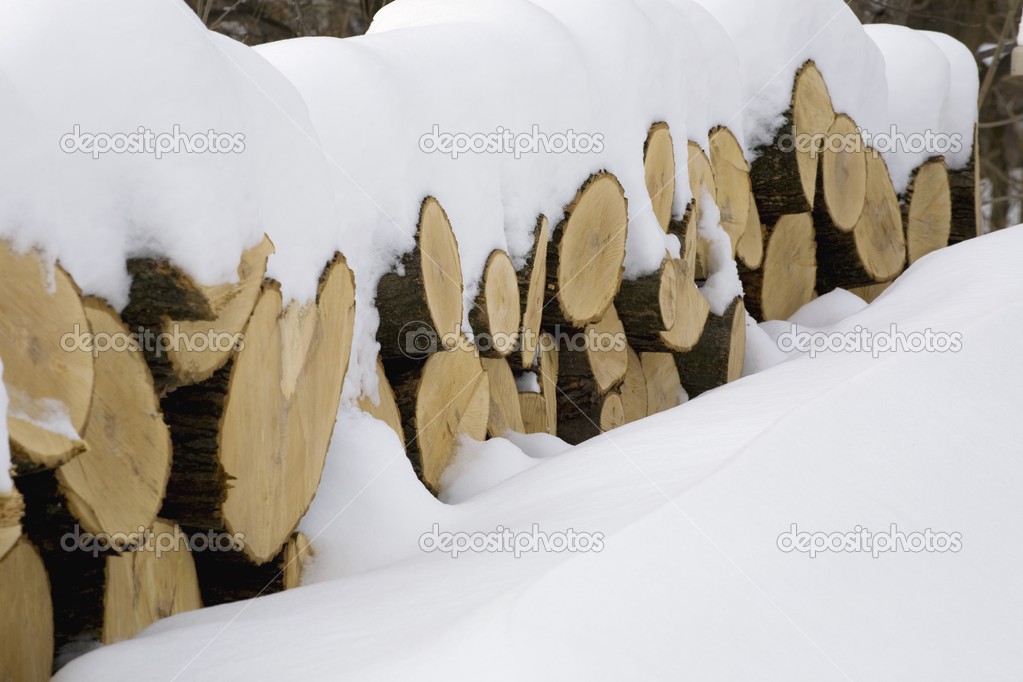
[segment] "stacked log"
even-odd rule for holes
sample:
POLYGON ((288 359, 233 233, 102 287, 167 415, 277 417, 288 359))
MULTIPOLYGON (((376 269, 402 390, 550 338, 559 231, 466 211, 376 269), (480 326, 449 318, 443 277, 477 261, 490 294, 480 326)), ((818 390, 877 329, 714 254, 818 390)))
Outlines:
POLYGON ((912 179, 903 199, 903 219, 905 227, 908 265, 911 265, 925 255, 948 245, 952 226, 952 207, 948 169, 942 157, 925 162, 913 172, 912 179))
POLYGON ((818 157, 817 150, 835 120, 835 111, 823 76, 813 61, 807 61, 796 74, 791 103, 773 143, 756 150, 757 156, 750 169, 750 177, 760 216, 768 224, 772 224, 785 215, 806 213, 812 210, 816 191, 818 157))
MULTIPOLYGON (((871 285, 892 280, 902 271, 907 256, 900 207, 886 164, 879 154, 869 150, 863 154, 865 183, 864 201, 858 217, 850 224, 843 225, 834 217, 840 213, 831 209, 827 194, 822 193, 813 213, 816 231, 818 276, 818 293, 822 294, 839 287, 849 289, 871 285)), ((834 173, 828 172, 830 153, 825 153, 820 182, 823 188, 841 181, 834 173)))
POLYGON ((745 304, 750 313, 758 320, 786 319, 813 298, 817 279, 816 244, 812 214, 784 215, 767 228, 766 246, 763 262, 759 270, 747 270, 740 273, 745 295, 745 304))

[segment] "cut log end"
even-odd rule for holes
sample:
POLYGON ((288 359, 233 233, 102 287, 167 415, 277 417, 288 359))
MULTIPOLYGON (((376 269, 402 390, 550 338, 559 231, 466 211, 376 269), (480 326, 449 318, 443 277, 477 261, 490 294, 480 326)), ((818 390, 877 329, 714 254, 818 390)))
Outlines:
POLYGON ((749 166, 742 149, 732 132, 721 126, 710 133, 709 155, 716 191, 715 200, 721 212, 721 225, 731 239, 733 257, 749 223, 750 201, 752 190, 749 172, 749 166))
POLYGON ((41 467, 51 468, 60 465, 86 449, 80 437, 90 411, 94 376, 94 360, 88 340, 90 329, 77 286, 59 265, 47 267, 36 252, 17 253, 8 242, 0 240, 0 290, 0 355, 4 363, 3 379, 10 401, 7 418, 12 457, 17 468, 25 470, 41 467))
MULTIPOLYGON (((171 467, 171 437, 163 417, 151 374, 141 352, 107 352, 96 354, 93 406, 83 434, 90 446, 89 450, 59 468, 56 474, 70 511, 86 530, 95 533, 129 533, 150 525, 160 508, 171 467)), ((94 333, 113 336, 130 333, 115 311, 99 299, 86 298, 85 311, 94 333)))
POLYGON ((547 302, 552 303, 555 296, 563 319, 571 327, 580 328, 601 318, 612 303, 618 291, 622 276, 628 225, 627 204, 622 186, 613 175, 603 172, 590 177, 566 211, 566 218, 555 232, 551 245, 548 264, 547 302))
POLYGON ((644 174, 646 186, 654 214, 664 231, 668 232, 672 217, 672 211, 675 192, 675 163, 673 141, 667 123, 659 122, 651 127, 644 146, 644 174))
POLYGON ((38 552, 27 539, 21 538, 0 560, 0 658, 0 679, 21 682, 44 682, 51 677, 54 652, 54 623, 49 581, 44 564, 38 552))
POLYGON ((761 320, 785 320, 813 298, 817 275, 816 248, 813 221, 809 213, 781 217, 769 234, 762 271, 743 275, 747 298, 754 316, 761 320))
POLYGON ((813 206, 816 189, 818 157, 816 153, 809 148, 815 145, 799 144, 800 140, 810 141, 828 133, 835 120, 836 116, 825 80, 814 63, 810 61, 805 63, 797 74, 793 92, 792 107, 792 128, 797 144, 795 155, 804 198, 809 207, 813 206))
POLYGON ((673 355, 669 353, 643 353, 640 357, 646 384, 647 396, 647 412, 651 415, 665 411, 683 403, 684 392, 679 377, 679 373, 673 355))
POLYGON ((843 114, 836 117, 827 134, 828 143, 821 154, 821 187, 824 207, 836 227, 845 232, 852 231, 862 215, 866 196, 867 176, 866 155, 857 125, 851 118, 843 114))
POLYGON ((518 277, 511 259, 505 251, 495 250, 490 255, 484 269, 481 290, 470 313, 469 318, 480 351, 484 356, 505 358, 518 344, 521 315, 518 277))
POLYGON ((544 294, 547 278, 547 255, 550 236, 547 216, 540 215, 535 230, 533 246, 527 257, 525 266, 519 274, 519 292, 522 297, 521 354, 520 361, 522 370, 530 368, 535 360, 542 322, 544 306, 544 294))
POLYGON ((158 520, 151 527, 153 535, 150 541, 134 551, 108 556, 106 560, 103 605, 104 614, 101 641, 106 644, 129 639, 157 620, 179 613, 203 607, 194 563, 187 542, 187 536, 172 523, 158 520))
POLYGON ((912 264, 927 254, 944 247, 948 244, 951 231, 951 200, 947 168, 943 159, 935 159, 922 164, 915 172, 905 200, 905 222, 908 263, 912 264))

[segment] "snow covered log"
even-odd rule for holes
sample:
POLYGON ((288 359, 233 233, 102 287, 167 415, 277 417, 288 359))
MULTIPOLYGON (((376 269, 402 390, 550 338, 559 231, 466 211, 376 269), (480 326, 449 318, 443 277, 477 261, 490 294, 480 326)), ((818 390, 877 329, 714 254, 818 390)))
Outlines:
POLYGON ((907 264, 911 265, 924 256, 948 245, 951 233, 952 207, 948 171, 943 159, 937 158, 929 160, 913 171, 910 184, 902 200, 903 210, 903 218, 906 234, 907 264))
POLYGON ((232 361, 203 383, 179 388, 164 399, 162 405, 174 445, 174 462, 161 515, 192 527, 245 533, 244 553, 256 563, 269 561, 287 541, 316 491, 333 428, 350 355, 354 320, 354 280, 344 258, 337 254, 321 274, 316 301, 303 306, 293 303, 283 310, 279 285, 267 280, 245 331, 245 346, 232 361))
POLYGON ((439 342, 456 342, 460 337, 463 318, 463 280, 457 241, 446 213, 437 199, 428 196, 421 204, 414 248, 405 253, 397 267, 382 277, 377 285, 376 304, 381 314, 377 335, 381 355, 384 359, 432 351, 436 348, 416 348, 408 345, 429 339, 417 332, 424 324, 434 331, 439 342))
POLYGON ((237 281, 216 285, 202 285, 166 259, 142 258, 129 259, 127 265, 131 280, 128 303, 121 315, 132 330, 138 330, 151 339, 142 345, 158 394, 162 396, 178 387, 205 381, 232 358, 240 346, 239 339, 258 298, 270 254, 274 252, 274 245, 265 235, 261 242, 241 254, 237 270, 237 281))
POLYGON ((656 414, 677 406, 684 402, 685 398, 674 356, 669 353, 641 353, 640 359, 645 379, 647 394, 647 411, 648 415, 656 414))
POLYGON ((634 279, 623 280, 617 296, 615 306, 629 340, 633 347, 641 351, 685 351, 691 349, 699 339, 708 313, 708 306, 682 260, 666 258, 659 270, 652 274, 634 279))
POLYGON ((491 437, 499 437, 509 431, 524 433, 524 426, 515 376, 508 361, 502 358, 493 359, 483 358, 482 362, 489 384, 489 410, 487 432, 491 437))
POLYGON ((537 220, 530 250, 526 255, 524 265, 518 272, 518 286, 521 299, 521 329, 519 339, 521 348, 520 359, 510 359, 523 369, 527 369, 532 366, 536 358, 538 344, 541 332, 544 309, 544 295, 547 282, 547 257, 550 232, 547 216, 540 215, 537 220))
POLYGON ((589 177, 566 208, 564 218, 554 231, 548 247, 547 274, 543 326, 549 329, 560 326, 578 328, 601 319, 613 302, 622 279, 628 223, 627 203, 622 186, 612 174, 602 171, 589 177))
MULTIPOLYGON (((884 159, 876 152, 868 149, 865 155, 865 199, 860 216, 851 227, 843 227, 836 222, 832 215, 826 191, 818 193, 818 201, 813 213, 817 246, 817 292, 823 294, 837 288, 849 289, 892 280, 902 271, 906 257, 905 236, 903 232, 901 209, 884 159)), ((824 187, 836 181, 836 176, 823 171, 828 168, 829 157, 827 152, 823 161, 820 184, 824 187)))
POLYGON ((814 201, 818 159, 814 151, 834 122, 835 113, 825 80, 813 61, 807 61, 797 72, 793 86, 790 108, 784 115, 784 122, 778 131, 773 142, 756 150, 757 156, 751 165, 750 174, 753 190, 762 220, 769 224, 778 220, 782 215, 804 213, 812 209, 814 201))
POLYGON ((51 678, 54 653, 54 624, 49 581, 44 564, 36 548, 23 537, 4 555, 0 557, 0 679, 16 682, 45 682, 51 678))
POLYGON ((517 347, 521 323, 520 294, 518 276, 508 253, 502 250, 494 250, 487 259, 480 282, 480 290, 468 315, 477 348, 483 357, 505 358, 517 347))
POLYGON ((745 309, 741 298, 736 298, 720 316, 711 313, 699 343, 689 352, 675 355, 681 383, 687 394, 692 397, 740 378, 745 353, 746 331, 745 309))
POLYGON ((767 245, 761 270, 739 272, 743 283, 745 306, 752 316, 759 321, 785 319, 813 298, 817 276, 815 234, 812 215, 808 213, 783 216, 767 229, 767 245))
POLYGON ((456 441, 462 435, 481 441, 486 438, 490 403, 488 377, 473 348, 461 345, 451 350, 433 353, 424 361, 405 359, 385 360, 385 371, 390 382, 402 420, 406 452, 418 476, 431 492, 437 492, 441 475, 453 457, 456 441))
POLYGON ((750 166, 746 160, 741 146, 733 133, 727 127, 719 127, 710 132, 709 143, 709 158, 716 189, 715 199, 721 214, 721 225, 730 238, 734 257, 749 223, 750 201, 753 192, 750 177, 750 166))
POLYGON ((0 240, 0 356, 3 362, 3 379, 10 402, 6 418, 13 463, 17 472, 58 466, 84 450, 86 446, 80 435, 89 416, 94 378, 94 358, 88 347, 90 327, 84 311, 79 289, 59 264, 48 264, 35 252, 18 253, 8 241, 0 240))
POLYGON ((198 576, 197 586, 201 594, 202 603, 207 607, 272 594, 299 586, 303 569, 312 556, 313 552, 307 537, 301 532, 295 532, 276 556, 269 561, 260 565, 254 565, 241 554, 234 552, 197 552, 193 555, 195 560, 195 571, 198 576))

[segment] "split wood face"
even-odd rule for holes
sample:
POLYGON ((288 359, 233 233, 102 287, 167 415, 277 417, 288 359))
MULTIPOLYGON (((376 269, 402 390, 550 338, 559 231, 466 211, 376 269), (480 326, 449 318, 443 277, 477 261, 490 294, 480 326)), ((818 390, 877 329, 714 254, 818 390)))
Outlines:
POLYGON ((481 286, 482 290, 469 314, 469 320, 477 340, 477 346, 484 356, 503 358, 509 355, 518 343, 521 314, 520 294, 517 274, 511 259, 504 250, 495 250, 490 255, 485 266, 481 286))
POLYGON ((452 458, 457 437, 464 436, 483 441, 486 437, 490 408, 489 382, 480 360, 469 349, 455 349, 432 354, 422 368, 415 399, 415 431, 416 445, 420 454, 422 480, 432 490, 438 490, 441 476, 452 458))
POLYGON ((736 249, 736 255, 742 265, 749 269, 756 270, 762 266, 764 251, 764 230, 754 196, 751 190, 748 198, 749 206, 747 217, 747 225, 740 239, 736 249))
POLYGON ((419 245, 421 253, 422 280, 427 304, 434 327, 440 334, 452 333, 462 326, 462 272, 457 243, 446 214, 438 201, 430 196, 425 202, 421 211, 419 245))
POLYGON ((627 205, 622 187, 615 177, 606 172, 592 177, 580 191, 572 205, 566 210, 567 218, 555 234, 556 246, 556 294, 561 312, 571 327, 580 328, 601 318, 611 304, 618 290, 622 278, 628 223, 627 205))
POLYGON ((710 161, 716 188, 716 201, 721 213, 721 224, 731 241, 733 258, 749 223, 750 201, 752 194, 752 188, 749 172, 749 166, 742 149, 732 132, 723 127, 712 131, 709 140, 710 161))
POLYGON ((24 502, 17 488, 13 488, 8 493, 0 493, 0 558, 1 560, 20 538, 22 532, 21 521, 24 510, 24 502))
POLYGON ((404 438, 401 417, 395 398, 393 390, 385 374, 383 363, 378 356, 376 367, 378 402, 374 403, 370 397, 364 395, 360 397, 358 403, 361 410, 382 421, 390 427, 398 437, 399 442, 404 448, 404 438))
POLYGON ((906 247, 899 202, 884 159, 877 153, 868 153, 866 158, 867 184, 863 214, 854 229, 857 255, 865 271, 877 282, 886 282, 895 278, 903 269, 906 259, 906 247))
POLYGON ((951 231, 951 202, 947 168, 943 160, 937 159, 926 162, 915 171, 905 202, 906 210, 905 224, 908 261, 910 265, 924 256, 947 245, 951 231))
POLYGON ((93 354, 75 343, 85 342, 90 330, 77 286, 58 264, 48 269, 34 252, 17 253, 8 242, 0 240, 0 344, 4 367, 4 379, 10 403, 6 416, 14 464, 24 469, 59 466, 86 448, 79 436, 86 423, 91 405, 94 376, 93 354))
MULTIPOLYGON (((825 81, 813 61, 805 63, 797 75, 793 92, 792 109, 792 128, 797 142, 801 140, 810 141, 817 137, 826 135, 833 124, 836 116, 825 81)), ((816 154, 807 150, 808 144, 797 145, 795 156, 804 196, 809 207, 813 207, 816 190, 818 158, 816 154)))
POLYGON ((844 232, 852 231, 862 215, 866 196, 866 155, 858 129, 854 121, 846 115, 839 115, 827 132, 828 142, 821 155, 821 180, 825 207, 834 225, 844 232))
POLYGON ((51 678, 54 651, 54 623, 49 582, 45 566, 38 552, 27 539, 20 539, 0 561, 0 633, 0 679, 22 682, 45 682, 51 678))
POLYGON ((651 128, 644 146, 644 178, 654 215, 664 231, 668 232, 672 217, 672 211, 675 193, 675 163, 673 141, 667 123, 660 122, 654 124, 651 128))
POLYGON ((490 359, 484 358, 482 362, 489 384, 489 399, 490 403, 487 429, 487 433, 492 437, 500 437, 509 431, 523 433, 524 427, 518 393, 514 375, 508 361, 504 359, 490 359))
MULTIPOLYGON (((205 335, 211 330, 225 337, 239 336, 245 326, 259 296, 269 256, 275 251, 274 246, 267 236, 259 244, 243 253, 237 272, 238 282, 202 288, 217 315, 214 320, 191 320, 167 321, 162 328, 166 334, 175 331, 188 336, 205 335)), ((219 348, 199 350, 175 345, 166 352, 178 385, 189 385, 204 381, 234 357, 234 352, 219 348)))
MULTIPOLYGON (((134 533, 141 527, 149 527, 160 509, 171 468, 172 454, 170 432, 164 420, 151 374, 142 353, 107 351, 96 355, 93 405, 83 435, 90 449, 60 467, 56 474, 60 489, 67 500, 68 508, 85 530, 94 533, 134 533)), ((114 310, 100 300, 89 297, 83 307, 94 334, 127 335, 130 331, 114 310)))
POLYGON ((671 353, 643 353, 640 357, 647 393, 647 410, 650 415, 662 412, 682 404, 683 391, 675 361, 671 353))
POLYGON ((550 234, 547 216, 540 216, 535 230, 534 245, 526 260, 526 264, 519 276, 519 284, 520 294, 523 298, 522 309, 521 356, 520 360, 522 370, 530 368, 536 359, 538 341, 541 330, 544 307, 544 292, 547 280, 547 257, 550 234))
POLYGON ((263 563, 277 554, 308 507, 318 485, 333 428, 351 349, 351 336, 354 323, 354 279, 344 260, 337 257, 324 271, 315 308, 305 312, 303 323, 282 314, 279 287, 266 285, 247 327, 245 348, 238 355, 232 368, 220 427, 219 461, 227 475, 233 479, 221 510, 226 530, 245 535, 244 551, 255 563, 263 563), (294 332, 296 326, 308 331, 294 332))
POLYGON ((761 302, 764 320, 786 320, 803 305, 813 298, 817 270, 814 226, 810 213, 789 216, 783 216, 777 223, 769 236, 763 271, 763 283, 761 302))
POLYGON ((627 350, 628 358, 628 367, 622 382, 620 392, 624 415, 624 423, 630 423, 649 415, 648 404, 646 378, 640 357, 630 346, 627 350))
POLYGON ((153 535, 174 536, 177 529, 180 540, 170 549, 162 547, 158 555, 155 542, 135 550, 106 558, 103 604, 104 614, 101 641, 106 645, 133 637, 155 621, 175 614, 203 607, 195 565, 184 536, 173 523, 160 520, 150 525, 153 535))

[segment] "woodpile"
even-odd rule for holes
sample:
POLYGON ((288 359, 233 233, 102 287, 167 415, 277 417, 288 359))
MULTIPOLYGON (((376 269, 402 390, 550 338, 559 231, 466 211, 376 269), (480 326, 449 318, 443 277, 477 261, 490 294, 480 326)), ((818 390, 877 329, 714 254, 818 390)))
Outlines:
MULTIPOLYGON (((930 159, 916 170, 907 191, 899 197, 883 157, 863 145, 856 122, 831 103, 824 74, 808 61, 794 79, 791 103, 775 142, 747 156, 734 132, 723 126, 707 131, 706 144, 674 139, 667 123, 652 121, 641 153, 647 197, 630 197, 609 170, 574 179, 559 215, 538 215, 525 256, 494 249, 479 272, 464 272, 454 227, 437 197, 423 197, 407 250, 377 283, 373 298, 379 314, 376 394, 360 396, 357 405, 392 428, 424 485, 434 493, 462 438, 481 440, 514 432, 551 434, 575 444, 677 406, 741 377, 748 313, 757 321, 786 319, 815 297, 841 286, 871 301, 909 265, 934 250, 976 234, 976 183, 973 167, 949 173, 942 158, 930 159), (651 271, 625 274, 630 209, 651 210, 666 239, 663 258, 651 271), (716 205, 744 294, 714 308, 706 295, 724 240, 714 243, 700 223, 716 205), (685 161, 688 182, 678 182, 685 161)), ((129 638, 155 620, 174 613, 295 587, 313 548, 297 528, 319 485, 352 350, 355 321, 354 275, 341 253, 324 264, 315 301, 289 303, 265 273, 275 246, 267 239, 239 255, 236 282, 204 286, 165 260, 138 257, 125 263, 132 282, 128 304, 121 311, 82 293, 61 266, 0 241, 0 335, 15 490, 0 493, 0 679, 47 679, 57 646, 129 638), (99 339, 165 339, 100 352, 99 339), (201 336, 209 340, 201 346, 176 342, 201 336)))
POLYGON ((57 653, 65 646, 74 652, 90 641, 111 642, 132 637, 155 620, 204 605, 295 587, 308 543, 294 533, 316 491, 333 429, 351 349, 354 320, 354 279, 343 257, 338 254, 324 267, 315 301, 284 306, 278 284, 263 278, 272 245, 267 239, 241 255, 235 283, 203 288, 166 261, 129 261, 126 269, 135 275, 128 305, 120 313, 98 298, 84 297, 59 265, 48 269, 42 256, 0 243, 3 277, 0 281, 0 356, 3 360, 15 489, 0 495, 0 586, 4 606, 0 634, 0 678, 21 680, 48 679, 57 653))

